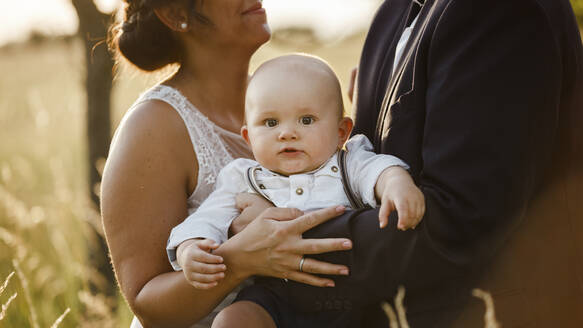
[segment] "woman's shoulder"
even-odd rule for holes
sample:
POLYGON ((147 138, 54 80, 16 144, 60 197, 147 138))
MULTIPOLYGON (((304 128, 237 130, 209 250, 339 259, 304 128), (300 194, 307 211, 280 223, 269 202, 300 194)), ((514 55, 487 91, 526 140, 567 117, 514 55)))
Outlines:
POLYGON ((180 116, 168 103, 158 100, 148 100, 136 104, 125 115, 117 129, 112 142, 108 162, 118 159, 138 165, 148 162, 167 163, 174 160, 176 165, 195 160, 189 137, 188 132, 180 116))
POLYGON ((114 143, 121 142, 134 141, 142 143, 146 141, 176 141, 187 136, 187 131, 179 114, 175 111, 171 105, 163 101, 153 99, 138 103, 131 108, 124 116, 118 127, 114 137, 114 143))

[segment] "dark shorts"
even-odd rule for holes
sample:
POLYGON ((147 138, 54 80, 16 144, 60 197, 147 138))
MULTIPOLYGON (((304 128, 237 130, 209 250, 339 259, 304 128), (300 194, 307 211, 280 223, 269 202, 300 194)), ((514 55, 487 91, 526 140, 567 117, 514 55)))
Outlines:
MULTIPOLYGON (((257 304, 264 308, 270 315, 278 328, 300 328, 323 327, 346 328, 371 327, 368 322, 372 315, 384 315, 379 311, 373 311, 354 308, 351 303, 345 300, 335 299, 330 299, 314 302, 315 308, 311 311, 306 311, 291 303, 289 295, 289 288, 294 288, 293 284, 285 282, 284 280, 271 278, 256 278, 254 284, 245 288, 239 292, 234 302, 241 301, 249 301, 257 304)), ((388 324, 382 326, 388 328, 388 324)))

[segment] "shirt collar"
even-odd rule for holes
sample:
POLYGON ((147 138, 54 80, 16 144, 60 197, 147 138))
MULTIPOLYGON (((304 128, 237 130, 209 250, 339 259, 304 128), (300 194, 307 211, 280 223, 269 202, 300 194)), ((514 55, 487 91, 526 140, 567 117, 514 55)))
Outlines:
MULTIPOLYGON (((339 167, 338 162, 338 152, 336 152, 325 162, 321 166, 314 170, 308 172, 293 174, 290 176, 299 175, 308 175, 321 176, 326 175, 331 176, 340 177, 339 167)), ((277 176, 285 178, 289 177, 262 167, 261 172, 266 176, 277 176)))

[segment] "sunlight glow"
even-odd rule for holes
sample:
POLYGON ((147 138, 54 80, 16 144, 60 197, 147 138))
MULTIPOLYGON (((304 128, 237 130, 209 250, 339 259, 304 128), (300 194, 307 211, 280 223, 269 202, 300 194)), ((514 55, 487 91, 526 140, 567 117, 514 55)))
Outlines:
MULTIPOLYGON (((336 39, 366 28, 380 0, 296 0, 292 1, 276 0, 264 0, 264 5, 267 11, 270 24, 273 30, 292 27, 310 28, 316 32, 316 36, 324 40, 336 39)), ((0 1, 0 20, 2 24, 0 31, 0 45, 9 42, 19 41, 27 38, 31 33, 36 32, 52 35, 74 34, 78 25, 77 17, 70 0, 21 0, 17 1, 0 1)), ((119 6, 121 0, 96 0, 99 9, 104 12, 110 12, 119 6)))

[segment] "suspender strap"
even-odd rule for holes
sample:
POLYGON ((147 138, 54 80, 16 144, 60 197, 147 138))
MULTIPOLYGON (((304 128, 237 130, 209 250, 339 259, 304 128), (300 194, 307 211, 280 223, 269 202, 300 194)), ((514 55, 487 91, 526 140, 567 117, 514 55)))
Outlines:
POLYGON ((261 170, 261 166, 257 166, 253 167, 250 167, 246 172, 247 183, 250 188, 256 193, 261 196, 273 205, 275 206, 275 205, 267 195, 266 195, 258 184, 255 178, 255 171, 257 170, 261 170))
POLYGON ((356 196, 350 185, 347 173, 346 166, 346 161, 347 153, 344 149, 340 149, 338 156, 338 159, 342 180, 344 190, 347 197, 353 209, 359 209, 366 208, 370 207, 366 205, 360 200, 360 198, 356 196))

